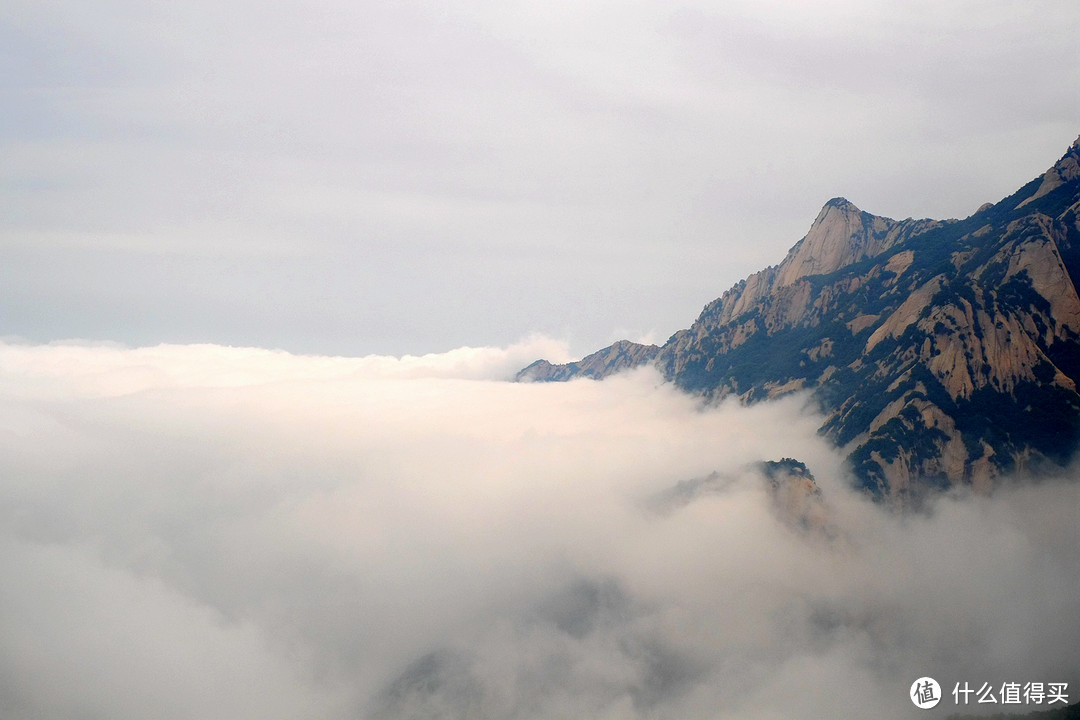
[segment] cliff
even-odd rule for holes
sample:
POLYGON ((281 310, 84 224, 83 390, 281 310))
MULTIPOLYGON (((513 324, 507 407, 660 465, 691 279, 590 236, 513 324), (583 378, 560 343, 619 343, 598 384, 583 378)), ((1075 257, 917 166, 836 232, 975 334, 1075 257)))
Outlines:
POLYGON ((660 348, 620 343, 567 366, 533 364, 518 379, 560 380, 579 375, 598 378, 651 361, 680 388, 714 399, 734 394, 747 403, 804 389, 816 398, 827 418, 820 430, 847 451, 860 485, 876 496, 902 505, 917 501, 925 492, 961 484, 986 489, 1005 473, 1051 471, 1068 463, 1080 443, 1080 301, 1076 288, 1080 273, 1080 137, 1055 165, 1012 195, 961 220, 893 220, 863 212, 842 197, 828 201, 807 232, 780 263, 748 277, 706 306, 690 328, 677 332, 660 348))

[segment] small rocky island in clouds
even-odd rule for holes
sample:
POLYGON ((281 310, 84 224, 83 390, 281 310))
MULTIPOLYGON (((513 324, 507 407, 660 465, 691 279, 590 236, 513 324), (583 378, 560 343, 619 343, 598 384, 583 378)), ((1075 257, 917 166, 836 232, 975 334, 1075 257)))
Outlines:
POLYGON ((620 341, 578 361, 559 366, 540 359, 517 373, 518 381, 560 381, 578 377, 600 378, 650 362, 680 388, 713 399, 734 396, 747 403, 808 390, 826 415, 820 431, 846 451, 859 485, 879 499, 907 507, 934 490, 963 485, 984 491, 1003 475, 1055 472, 1073 458, 1080 438, 1080 297, 1080 137, 1056 164, 1002 201, 986 204, 964 220, 894 220, 866 213, 844 198, 830 200, 780 264, 753 274, 707 305, 694 323, 659 346, 620 341))

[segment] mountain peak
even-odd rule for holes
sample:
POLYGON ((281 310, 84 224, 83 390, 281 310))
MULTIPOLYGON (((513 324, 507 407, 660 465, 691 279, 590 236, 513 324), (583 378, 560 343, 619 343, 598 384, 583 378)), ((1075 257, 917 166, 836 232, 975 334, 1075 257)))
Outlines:
POLYGON ((844 197, 833 198, 824 205, 808 231, 781 263, 750 275, 708 305, 689 328, 676 332, 663 347, 618 344, 566 366, 531 366, 518 379, 555 380, 579 376, 598 377, 649 362, 682 389, 716 399, 729 395, 751 402, 800 390, 812 392, 827 416, 820 430, 847 453, 858 484, 876 497, 915 508, 925 493, 961 484, 984 491, 1005 474, 1065 468, 1080 451, 1080 143, 1079 137, 1054 166, 1010 197, 964 220, 890 219, 862 211, 844 197))
POLYGON ((823 211, 827 208, 832 207, 847 211, 856 212, 860 212, 862 211, 846 198, 837 196, 831 199, 823 206, 823 211))
POLYGON ((1061 186, 1080 177, 1080 136, 1079 135, 1062 157, 1050 168, 1044 173, 1041 183, 1033 195, 1019 203, 1016 207, 1020 208, 1046 195, 1061 186))
POLYGON ((780 266, 775 285, 781 287, 791 284, 804 277, 830 273, 886 249, 885 241, 890 231, 898 224, 894 220, 865 213, 844 197, 835 197, 824 205, 804 238, 794 246, 780 266))
POLYGON ((513 379, 517 382, 539 382, 562 381, 577 377, 597 377, 642 365, 655 359, 661 348, 655 345, 646 345, 626 340, 621 340, 575 362, 557 365, 542 359, 531 364, 517 373, 513 379))

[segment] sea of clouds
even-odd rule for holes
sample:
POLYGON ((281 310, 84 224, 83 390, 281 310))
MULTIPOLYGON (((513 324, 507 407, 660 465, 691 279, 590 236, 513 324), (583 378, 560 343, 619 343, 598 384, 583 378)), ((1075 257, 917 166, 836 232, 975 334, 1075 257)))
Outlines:
POLYGON ((1006 486, 990 497, 945 496, 920 515, 889 513, 849 489, 841 454, 815 432, 821 420, 801 396, 747 407, 729 403, 706 407, 644 369, 601 381, 519 385, 505 380, 538 356, 565 360, 565 347, 542 337, 506 349, 466 348, 424 357, 326 358, 221 346, 0 345, 0 716, 14 720, 47 717, 128 719, 639 718, 904 718, 919 712, 908 699, 910 684, 924 674, 938 678, 947 697, 928 717, 954 713, 953 683, 1069 682, 1073 700, 1080 694, 1080 485, 1065 478, 1006 486), (831 531, 803 530, 778 514, 753 463, 785 457, 804 460, 818 479, 831 531), (659 511, 654 500, 679 483, 715 472, 727 480, 686 503, 659 511))

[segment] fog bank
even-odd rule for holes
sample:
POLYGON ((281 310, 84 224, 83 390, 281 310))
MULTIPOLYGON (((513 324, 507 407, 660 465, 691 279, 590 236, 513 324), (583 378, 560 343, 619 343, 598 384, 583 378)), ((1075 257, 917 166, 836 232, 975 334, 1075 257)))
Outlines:
POLYGON ((892 516, 849 490, 840 454, 815 434, 820 422, 799 397, 746 408, 731 404, 705 408, 646 369, 600 382, 513 385, 503 379, 536 356, 566 354, 560 343, 536 337, 508 349, 468 348, 420 358, 324 358, 219 346, 153 347, 0 344, 0 600, 0 715, 9 718, 649 718, 911 717, 908 687, 921 675, 937 677, 947 697, 928 717, 957 712, 949 692, 955 682, 1066 682, 1080 694, 1080 489, 1069 480, 1005 488, 991 497, 943 497, 925 516, 892 516), (802 530, 779 516, 753 463, 785 457, 803 460, 817 477, 831 531, 802 530), (725 478, 715 489, 661 513, 651 501, 679 483, 714 472, 725 478))

